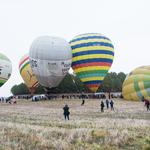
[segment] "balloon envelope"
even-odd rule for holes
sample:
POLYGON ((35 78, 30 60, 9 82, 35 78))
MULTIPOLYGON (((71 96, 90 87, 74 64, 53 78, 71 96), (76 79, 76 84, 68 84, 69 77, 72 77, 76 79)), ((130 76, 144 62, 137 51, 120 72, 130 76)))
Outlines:
POLYGON ((106 37, 100 34, 96 33, 88 33, 90 34, 85 34, 79 35, 74 38, 70 42, 70 43, 72 50, 73 58, 72 63, 72 67, 74 71, 80 79, 92 92, 96 92, 102 82, 104 78, 111 66, 113 61, 114 55, 114 48, 111 41, 106 37))
POLYGON ((124 99, 129 100, 133 100, 137 101, 138 100, 142 100, 143 97, 149 100, 150 100, 150 66, 142 66, 140 67, 139 67, 134 70, 128 75, 123 84, 122 91, 122 92, 124 99))
POLYGON ((71 66, 72 57, 71 48, 68 42, 63 39, 58 37, 43 36, 34 40, 31 46, 29 55, 30 57, 30 61, 33 72, 36 76, 39 82, 42 86, 50 88, 55 87, 59 86, 58 85, 62 80, 65 76, 69 70, 71 66))
POLYGON ((38 85, 38 81, 36 77, 33 73, 29 62, 29 55, 25 54, 27 55, 24 55, 21 59, 19 63, 19 70, 22 77, 25 83, 30 90, 34 90, 35 92, 35 88, 36 89, 38 85))
POLYGON ((0 87, 8 80, 11 75, 12 70, 12 66, 11 62, 6 56, 1 53, 0 54, 0 87))

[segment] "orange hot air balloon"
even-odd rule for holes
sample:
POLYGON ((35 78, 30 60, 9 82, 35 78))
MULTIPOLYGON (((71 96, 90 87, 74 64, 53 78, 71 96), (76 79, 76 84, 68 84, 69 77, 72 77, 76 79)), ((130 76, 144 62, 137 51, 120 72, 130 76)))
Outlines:
POLYGON ((39 83, 36 77, 33 73, 31 68, 29 60, 29 56, 27 54, 23 56, 20 61, 19 66, 19 70, 22 77, 25 83, 29 89, 32 94, 33 94, 38 86, 39 83))

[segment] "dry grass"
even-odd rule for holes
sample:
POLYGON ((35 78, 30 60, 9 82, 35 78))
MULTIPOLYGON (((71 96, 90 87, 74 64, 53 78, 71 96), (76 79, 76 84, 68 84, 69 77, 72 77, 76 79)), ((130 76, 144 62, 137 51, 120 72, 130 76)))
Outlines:
POLYGON ((129 102, 121 100, 115 100, 115 111, 105 110, 104 114, 100 112, 100 104, 99 100, 88 100, 85 102, 85 106, 80 106, 82 100, 60 100, 46 101, 34 102, 23 100, 18 101, 17 105, 0 104, 0 149, 13 150, 53 150, 99 150, 103 149, 112 150, 119 149, 117 150, 125 149, 142 150, 140 149, 150 150, 150 112, 147 112, 142 102, 129 102), (63 114, 62 108, 66 103, 70 106, 71 116, 71 120, 65 121, 62 114, 63 114))

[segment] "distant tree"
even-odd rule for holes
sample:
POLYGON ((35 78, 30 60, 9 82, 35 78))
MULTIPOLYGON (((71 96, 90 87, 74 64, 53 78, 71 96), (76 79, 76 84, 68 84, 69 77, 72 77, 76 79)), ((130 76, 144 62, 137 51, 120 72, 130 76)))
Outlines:
MULTIPOLYGON (((73 75, 68 73, 59 85, 55 88, 51 88, 46 91, 46 90, 43 89, 45 88, 40 85, 39 86, 36 90, 35 94, 55 93, 76 93, 89 92, 89 88, 88 90, 86 87, 80 80, 76 75, 73 75)), ((126 76, 123 72, 118 73, 118 74, 114 72, 110 72, 112 73, 108 73, 104 79, 100 87, 97 92, 121 92, 122 88, 123 81, 125 80, 126 76)), ((11 90, 11 91, 14 95, 29 94, 31 94, 30 93, 27 87, 24 83, 22 83, 18 85, 14 85, 11 90)))
POLYGON ((111 76, 112 75, 108 74, 107 75, 102 82, 101 86, 99 87, 98 92, 107 92, 111 91, 112 87, 111 86, 111 76))
POLYGON ((13 86, 11 89, 12 94, 14 95, 18 95, 29 94, 30 93, 28 88, 27 87, 24 83, 21 83, 21 84, 13 86))
POLYGON ((63 80, 59 85, 58 87, 61 93, 77 93, 86 92, 87 90, 85 86, 81 82, 77 76, 73 75, 68 73, 63 80))
POLYGON ((36 90, 35 93, 36 94, 44 94, 45 92, 45 91, 43 87, 44 86, 39 85, 36 90))
POLYGON ((104 79, 98 91, 99 92, 121 92, 122 90, 122 85, 126 77, 126 75, 122 72, 118 73, 118 74, 114 72, 110 72, 112 73, 108 73, 104 79))
POLYGON ((122 90, 122 86, 124 81, 126 77, 126 74, 122 73, 124 72, 119 72, 121 73, 118 73, 117 78, 117 86, 116 90, 121 92, 122 90))

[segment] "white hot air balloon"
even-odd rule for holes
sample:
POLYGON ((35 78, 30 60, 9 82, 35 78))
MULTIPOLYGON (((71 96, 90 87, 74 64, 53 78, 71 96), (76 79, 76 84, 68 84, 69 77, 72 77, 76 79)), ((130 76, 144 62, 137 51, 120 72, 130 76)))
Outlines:
POLYGON ((65 76, 69 70, 71 66, 72 59, 72 55, 71 48, 68 42, 63 39, 58 37, 42 36, 34 40, 30 48, 29 56, 30 60, 31 67, 38 80, 41 85, 48 88, 57 87, 62 80, 65 76))

